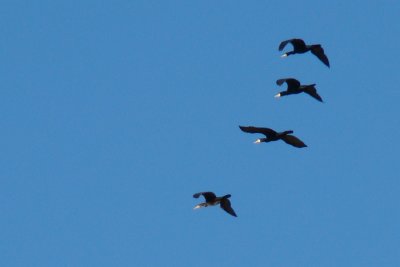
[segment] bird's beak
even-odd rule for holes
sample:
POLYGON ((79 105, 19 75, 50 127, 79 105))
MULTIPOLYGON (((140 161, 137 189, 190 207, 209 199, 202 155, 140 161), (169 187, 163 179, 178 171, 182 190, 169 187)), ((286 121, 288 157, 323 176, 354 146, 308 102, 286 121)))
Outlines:
POLYGON ((260 141, 262 140, 258 139, 253 143, 258 144, 262 142, 260 141))
POLYGON ((192 209, 198 209, 202 207, 201 205, 197 205, 192 209))
POLYGON ((285 54, 281 55, 282 58, 287 57, 287 56, 286 52, 285 54))
POLYGON ((277 98, 281 97, 281 94, 279 93, 277 94, 273 97, 277 98))

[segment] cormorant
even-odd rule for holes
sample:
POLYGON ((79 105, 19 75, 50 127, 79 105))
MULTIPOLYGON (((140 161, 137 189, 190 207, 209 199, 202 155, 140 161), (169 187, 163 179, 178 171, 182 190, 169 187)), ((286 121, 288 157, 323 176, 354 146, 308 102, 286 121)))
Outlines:
POLYGON ((306 45, 304 41, 301 39, 291 39, 283 41, 282 41, 279 46, 279 51, 282 51, 287 44, 290 43, 293 45, 293 51, 288 52, 283 54, 282 57, 285 57, 294 54, 301 54, 310 51, 322 61, 326 66, 330 67, 329 61, 327 57, 324 52, 324 50, 321 46, 320 44, 306 45))
POLYGON ((200 192, 193 195, 194 198, 199 198, 202 194, 204 197, 206 202, 202 203, 199 204, 194 207, 194 209, 202 208, 203 207, 214 206, 220 204, 220 207, 228 213, 233 216, 237 217, 237 216, 234 210, 232 209, 231 204, 229 198, 232 196, 230 194, 220 197, 216 197, 216 195, 212 192, 200 192))
POLYGON ((303 92, 308 94, 314 98, 321 102, 323 102, 322 98, 319 96, 315 87, 316 84, 305 85, 301 85, 299 81, 293 78, 283 78, 285 79, 280 79, 276 81, 277 85, 281 86, 282 84, 286 82, 288 86, 286 91, 283 91, 274 96, 279 97, 292 94, 298 94, 303 92))
POLYGON ((289 144, 295 147, 300 148, 307 147, 307 145, 305 144, 299 139, 293 135, 290 135, 294 132, 291 130, 286 131, 282 132, 279 132, 279 133, 269 128, 264 128, 249 126, 239 126, 240 129, 245 132, 250 133, 259 133, 263 134, 267 137, 265 138, 260 138, 255 141, 256 144, 263 142, 267 142, 280 140, 280 139, 289 144))

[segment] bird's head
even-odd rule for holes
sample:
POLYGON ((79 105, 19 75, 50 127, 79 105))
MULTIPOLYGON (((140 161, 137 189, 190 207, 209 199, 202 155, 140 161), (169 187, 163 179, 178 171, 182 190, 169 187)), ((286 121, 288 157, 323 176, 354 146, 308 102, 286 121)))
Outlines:
POLYGON ((281 97, 281 93, 279 93, 274 96, 276 98, 280 98, 281 97))
POLYGON ((285 53, 280 56, 283 58, 289 56, 287 55, 289 54, 285 53))
POLYGON ((260 144, 262 142, 261 139, 257 139, 254 143, 256 144, 260 144))
POLYGON ((206 203, 201 203, 197 205, 192 209, 197 209, 202 208, 207 206, 206 203))

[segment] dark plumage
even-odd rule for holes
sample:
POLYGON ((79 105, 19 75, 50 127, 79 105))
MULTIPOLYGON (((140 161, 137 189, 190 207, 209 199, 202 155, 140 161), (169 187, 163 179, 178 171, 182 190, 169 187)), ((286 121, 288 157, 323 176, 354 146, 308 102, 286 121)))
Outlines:
POLYGON ((204 197, 206 202, 198 204, 193 208, 195 209, 204 207, 213 206, 220 204, 220 207, 228 213, 233 216, 237 217, 237 216, 234 210, 232 209, 231 204, 229 199, 231 196, 230 194, 220 197, 216 197, 216 195, 212 192, 200 192, 193 195, 194 198, 199 198, 202 194, 204 197))
POLYGON ((277 132, 269 128, 262 128, 250 126, 239 126, 240 129, 245 132, 250 133, 258 133, 262 134, 266 136, 266 138, 261 138, 257 139, 254 143, 269 142, 273 141, 282 140, 288 144, 289 144, 295 147, 300 148, 307 147, 307 145, 305 144, 299 139, 293 135, 290 135, 294 132, 290 130, 282 132, 277 132))
POLYGON ((293 51, 288 52, 282 55, 282 57, 285 57, 294 54, 301 54, 310 51, 322 61, 326 66, 330 67, 329 61, 327 57, 324 52, 324 50, 320 44, 306 45, 304 41, 301 39, 288 39, 290 40, 282 41, 279 46, 279 51, 282 51, 287 44, 291 43, 293 47, 293 51))
POLYGON ((274 96, 279 97, 292 94, 298 94, 303 92, 308 94, 314 98, 321 102, 323 102, 322 98, 319 96, 315 87, 316 84, 305 85, 301 85, 299 81, 293 78, 283 78, 285 79, 280 79, 276 81, 277 85, 281 86, 282 84, 286 82, 288 86, 286 91, 283 91, 274 96))

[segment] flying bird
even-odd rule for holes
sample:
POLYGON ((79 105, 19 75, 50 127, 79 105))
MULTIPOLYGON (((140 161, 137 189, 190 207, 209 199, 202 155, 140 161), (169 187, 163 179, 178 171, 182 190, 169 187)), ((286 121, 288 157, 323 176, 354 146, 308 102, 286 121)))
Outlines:
POLYGON ((232 209, 231 204, 229 199, 231 196, 230 194, 220 197, 216 197, 216 195, 212 192, 200 192, 193 195, 194 198, 198 198, 202 195, 204 196, 205 200, 205 202, 199 204, 194 207, 194 209, 202 208, 203 207, 214 206, 220 204, 220 207, 232 216, 237 217, 237 216, 234 210, 232 209))
POLYGON ((323 102, 322 98, 319 96, 315 87, 316 84, 305 85, 301 85, 299 81, 293 78, 283 78, 285 79, 280 79, 276 81, 277 85, 281 86, 283 83, 287 83, 287 90, 279 93, 274 96, 278 98, 280 98, 279 97, 292 94, 298 94, 303 92, 308 94, 317 100, 321 102, 323 102))
POLYGON ((254 143, 258 144, 264 142, 269 142, 273 141, 282 140, 286 143, 298 148, 308 147, 307 146, 307 145, 300 140, 300 139, 293 135, 291 135, 294 131, 290 130, 282 132, 277 132, 269 128, 264 128, 249 126, 239 126, 239 127, 243 132, 252 133, 259 133, 264 135, 267 137, 257 139, 254 143))
POLYGON ((319 58, 326 66, 330 67, 329 61, 327 57, 324 52, 324 50, 320 44, 306 45, 304 41, 301 39, 291 39, 283 41, 282 41, 279 46, 279 51, 282 51, 288 43, 291 43, 293 47, 293 51, 288 52, 283 54, 282 57, 286 57, 293 54, 301 54, 305 53, 309 51, 319 58))

